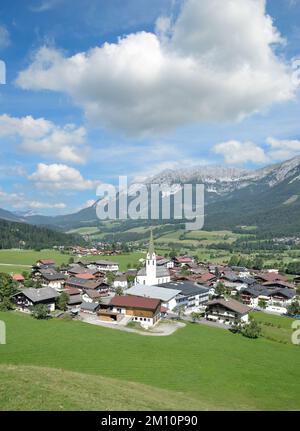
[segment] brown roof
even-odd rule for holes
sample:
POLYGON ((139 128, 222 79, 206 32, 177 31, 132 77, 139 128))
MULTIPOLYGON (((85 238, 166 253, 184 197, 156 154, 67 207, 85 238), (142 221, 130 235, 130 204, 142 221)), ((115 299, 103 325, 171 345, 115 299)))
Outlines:
POLYGON ((207 305, 221 305, 233 311, 241 314, 245 314, 251 311, 251 309, 247 306, 233 299, 215 299, 213 300, 208 302, 207 305))
POLYGON ((203 274, 199 277, 199 281, 200 280, 203 282, 209 281, 214 279, 217 277, 213 274, 209 273, 205 273, 203 274))
POLYGON ((147 298, 131 295, 129 296, 116 296, 112 298, 109 305, 116 306, 125 307, 129 307, 143 309, 151 310, 155 311, 160 304, 161 301, 159 299, 147 298))
POLYGON ((63 290, 66 293, 71 296, 73 295, 77 295, 81 293, 82 292, 78 289, 73 287, 70 287, 63 290))
POLYGON ((90 280, 95 279, 95 276, 93 274, 89 273, 78 273, 77 272, 76 277, 81 279, 90 280))
POLYGON ((44 265, 50 265, 55 264, 55 261, 51 259, 41 259, 37 261, 44 265))
POLYGON ((13 281, 23 281, 25 280, 23 276, 24 275, 18 274, 14 274, 12 277, 13 281))
POLYGON ((295 285, 281 280, 273 280, 275 281, 271 281, 265 282, 262 284, 265 286, 269 286, 276 285, 292 289, 295 289, 295 285))
POLYGON ((264 273, 260 272, 255 275, 255 278, 259 278, 266 281, 287 281, 287 278, 279 273, 273 272, 264 273))
POLYGON ((101 293, 100 293, 97 291, 91 289, 87 289, 86 292, 87 295, 91 298, 92 298, 92 299, 101 297, 101 293))

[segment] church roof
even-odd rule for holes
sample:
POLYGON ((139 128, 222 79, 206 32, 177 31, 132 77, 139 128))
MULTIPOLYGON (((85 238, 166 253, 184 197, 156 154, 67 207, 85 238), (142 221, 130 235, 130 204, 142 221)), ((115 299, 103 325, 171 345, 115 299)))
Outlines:
MULTIPOLYGON (((167 268, 158 266, 157 268, 156 266, 156 277, 165 277, 170 275, 169 270, 167 268)), ((140 269, 137 274, 139 276, 146 276, 146 268, 144 267, 140 269)))

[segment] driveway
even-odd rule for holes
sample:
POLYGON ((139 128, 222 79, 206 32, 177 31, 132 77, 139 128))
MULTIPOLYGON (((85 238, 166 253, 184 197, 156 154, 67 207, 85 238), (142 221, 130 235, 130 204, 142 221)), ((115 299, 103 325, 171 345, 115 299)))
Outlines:
MULTIPOLYGON (((81 315, 80 320, 87 323, 108 328, 128 332, 136 333, 140 335, 149 336, 168 336, 173 334, 177 329, 185 327, 185 323, 182 322, 161 320, 157 325, 148 330, 129 328, 122 324, 123 319, 119 322, 113 323, 100 321, 97 316, 89 315, 90 316, 85 315, 81 315)), ((130 318, 126 318, 126 324, 132 319, 130 318)))

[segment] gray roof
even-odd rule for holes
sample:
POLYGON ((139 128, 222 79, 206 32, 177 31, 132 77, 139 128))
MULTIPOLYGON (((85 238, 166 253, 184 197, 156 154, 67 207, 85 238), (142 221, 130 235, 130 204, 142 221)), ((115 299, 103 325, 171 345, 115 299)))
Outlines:
MULTIPOLYGON (((162 266, 158 266, 157 268, 156 266, 156 277, 168 277, 170 274, 168 268, 166 268, 162 266)), ((140 269, 137 274, 139 276, 146 276, 146 268, 144 267, 140 269)))
POLYGON ((68 305, 81 304, 82 302, 82 298, 80 294, 76 295, 71 295, 69 298, 68 305))
POLYGON ((42 277, 48 281, 54 281, 65 280, 66 278, 66 276, 64 274, 60 273, 44 273, 43 272, 42 277))
POLYGON ((38 289, 32 288, 28 288, 22 289, 21 293, 22 293, 29 299, 33 302, 39 302, 43 301, 57 298, 59 295, 56 291, 56 290, 50 287, 45 287, 38 289))
POLYGON ((99 306, 100 308, 100 304, 99 303, 91 302, 84 302, 80 305, 80 309, 90 311, 95 311, 99 306))
POLYGON ((110 266, 115 265, 119 265, 118 262, 106 260, 97 260, 96 262, 92 262, 98 265, 108 265, 110 266))
POLYGON ((181 290, 181 295, 186 296, 190 296, 208 293, 211 290, 207 287, 198 285, 194 283, 187 281, 175 281, 173 282, 165 283, 158 285, 161 287, 167 289, 176 289, 181 290))
POLYGON ((168 289, 157 286, 152 286, 139 284, 137 285, 132 287, 124 292, 127 295, 132 295, 151 298, 158 299, 163 300, 161 301, 167 302, 181 293, 181 290, 175 289, 168 289))

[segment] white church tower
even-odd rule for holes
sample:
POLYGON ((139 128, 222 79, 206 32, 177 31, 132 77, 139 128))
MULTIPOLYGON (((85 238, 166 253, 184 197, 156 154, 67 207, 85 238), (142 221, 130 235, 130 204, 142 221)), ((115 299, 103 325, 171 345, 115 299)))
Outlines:
POLYGON ((157 266, 157 261, 156 254, 154 248, 153 234, 151 228, 151 231, 148 251, 146 257, 146 266, 139 271, 135 279, 135 284, 137 285, 141 284, 142 285, 155 285, 170 282, 170 274, 168 269, 164 267, 157 266))
POLYGON ((149 244, 149 246, 146 258, 146 284, 151 285, 156 283, 157 282, 156 275, 156 256, 154 248, 153 234, 151 229, 150 239, 149 244))

